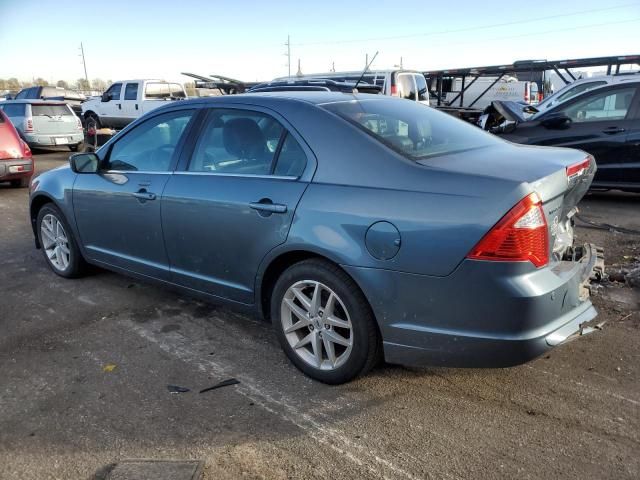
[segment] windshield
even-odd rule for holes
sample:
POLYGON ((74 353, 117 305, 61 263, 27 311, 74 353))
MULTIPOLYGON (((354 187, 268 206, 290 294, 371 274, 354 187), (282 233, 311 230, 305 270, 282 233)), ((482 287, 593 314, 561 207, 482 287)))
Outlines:
POLYGON ((437 111, 425 105, 413 101, 385 99, 381 100, 369 100, 349 101, 320 105, 324 108, 338 115, 397 152, 410 159, 414 160, 493 145, 502 141, 470 124, 457 119, 448 114, 437 111))

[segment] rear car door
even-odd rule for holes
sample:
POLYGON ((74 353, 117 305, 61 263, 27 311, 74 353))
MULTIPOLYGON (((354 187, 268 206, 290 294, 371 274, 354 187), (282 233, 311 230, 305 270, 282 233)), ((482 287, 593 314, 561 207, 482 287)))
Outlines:
POLYGON ((537 133, 527 129, 532 138, 531 144, 561 146, 582 149, 594 155, 598 168, 593 186, 604 186, 614 184, 621 181, 621 172, 623 168, 623 160, 627 155, 628 130, 637 122, 631 118, 631 106, 637 93, 637 86, 626 84, 601 88, 584 94, 555 107, 541 118, 541 121, 553 115, 563 114, 572 120, 566 129, 550 129, 540 125, 536 127, 537 133))
POLYGON ((275 113, 257 107, 233 106, 208 109, 199 132, 187 141, 194 148, 169 181, 162 199, 162 224, 174 282, 209 294, 247 304, 253 303, 255 278, 260 263, 268 252, 286 240, 296 207, 308 183, 303 174, 308 175, 312 154, 298 135, 275 113))
POLYGON ((75 217, 81 240, 90 259, 140 274, 169 281, 169 266, 161 228, 161 215, 160 200, 167 181, 171 176, 195 111, 192 107, 154 115, 113 139, 113 143, 100 150, 101 164, 98 174, 78 175, 73 188, 73 201, 75 217))
POLYGON ((122 115, 128 123, 142 115, 141 106, 138 100, 139 88, 139 82, 127 82, 124 86, 124 91, 122 105, 122 115))
POLYGON ((412 73, 396 73, 396 82, 398 86, 398 93, 400 98, 412 100, 416 101, 417 97, 417 89, 414 76, 412 73))

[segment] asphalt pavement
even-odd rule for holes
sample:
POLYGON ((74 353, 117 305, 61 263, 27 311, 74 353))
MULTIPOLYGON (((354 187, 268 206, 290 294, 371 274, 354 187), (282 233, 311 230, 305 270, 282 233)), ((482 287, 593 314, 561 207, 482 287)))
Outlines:
MULTIPOLYGON (((511 369, 413 369, 386 365, 349 384, 333 387, 311 381, 291 366, 280 349, 270 325, 240 313, 98 269, 83 279, 65 280, 51 273, 35 244, 28 220, 27 190, 0 184, 0 461, 1 479, 106 479, 115 464, 125 459, 203 460, 205 479, 266 478, 405 478, 640 479, 640 291, 618 283, 597 288, 594 303, 606 325, 599 331, 562 346, 536 361, 511 369), (206 388, 233 377, 240 383, 200 393, 206 388)), ((608 262, 622 269, 640 256, 640 237, 601 225, 640 229, 640 196, 611 192, 589 196, 581 203, 582 215, 595 224, 577 228, 577 238, 605 245, 608 262)), ((69 152, 37 152, 36 163, 39 172, 63 164, 69 152)))

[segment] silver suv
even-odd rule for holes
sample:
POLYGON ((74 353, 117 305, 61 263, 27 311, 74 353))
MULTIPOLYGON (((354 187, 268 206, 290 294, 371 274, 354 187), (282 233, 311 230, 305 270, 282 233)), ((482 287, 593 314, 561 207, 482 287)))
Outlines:
POLYGON ((0 103, 0 107, 9 118, 21 136, 30 147, 68 146, 71 151, 77 151, 84 139, 83 128, 80 120, 68 104, 56 101, 21 100, 13 100, 0 103))

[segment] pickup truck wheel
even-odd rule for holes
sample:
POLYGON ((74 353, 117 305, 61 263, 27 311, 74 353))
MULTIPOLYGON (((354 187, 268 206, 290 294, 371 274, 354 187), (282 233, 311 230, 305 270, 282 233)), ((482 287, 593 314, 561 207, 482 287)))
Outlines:
POLYGON ((85 124, 86 128, 90 127, 91 123, 95 124, 95 129, 98 130, 102 127, 99 118, 96 114, 92 113, 89 113, 85 115, 85 124))

